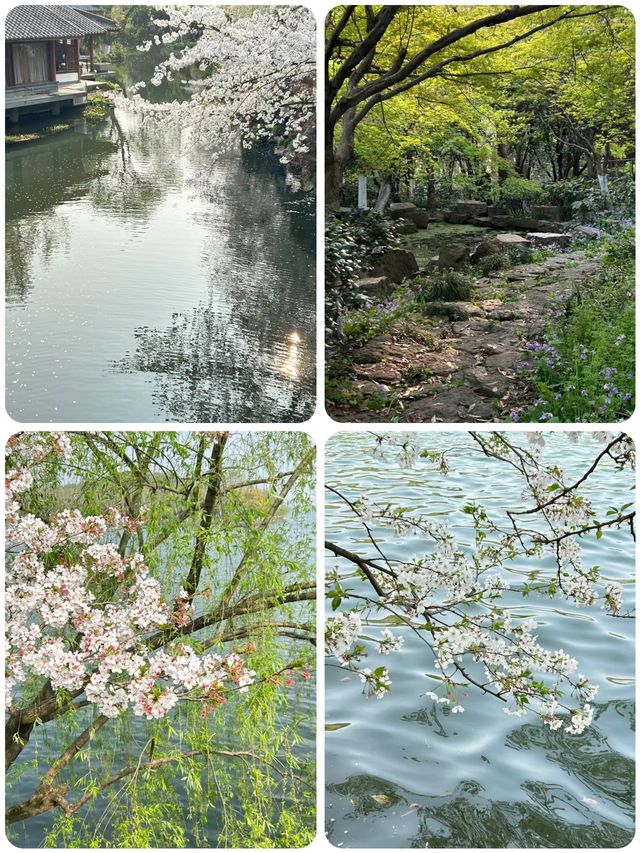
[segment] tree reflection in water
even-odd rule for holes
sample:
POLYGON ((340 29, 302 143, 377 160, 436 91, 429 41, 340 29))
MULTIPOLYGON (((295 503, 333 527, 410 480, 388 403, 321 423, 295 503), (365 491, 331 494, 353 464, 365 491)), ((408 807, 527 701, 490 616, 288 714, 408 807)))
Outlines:
MULTIPOLYGON (((524 724, 507 736, 505 747, 523 752, 521 768, 530 766, 533 772, 551 761, 567 775, 566 784, 548 783, 537 778, 521 782, 511 801, 493 798, 481 783, 470 779, 458 782, 453 789, 438 796, 425 796, 370 774, 352 775, 341 782, 328 785, 336 814, 344 815, 339 830, 332 821, 328 834, 329 840, 341 847, 373 846, 477 848, 580 848, 616 848, 629 844, 633 836, 635 789, 635 765, 632 759, 617 752, 597 724, 606 715, 613 714, 623 719, 625 725, 634 730, 634 705, 632 701, 619 700, 596 705, 596 722, 580 736, 573 736, 551 731, 540 723, 524 724), (369 824, 368 841, 352 846, 343 828, 356 821, 369 824), (370 843, 373 822, 385 826, 378 845, 370 843), (624 826, 607 818, 612 811, 622 813, 629 822, 624 826), (396 825, 400 832, 397 845, 388 840, 396 825), (579 789, 596 795, 580 797, 575 794, 579 789)), ((430 714, 426 711, 416 721, 429 724, 430 714)), ((430 774, 427 758, 424 774, 430 774)))
POLYGON ((291 195, 284 186, 273 158, 226 156, 214 165, 194 156, 194 176, 189 183, 210 205, 194 217, 198 225, 205 228, 210 237, 203 247, 202 262, 209 284, 207 298, 188 313, 174 313, 171 324, 165 329, 137 328, 135 351, 114 365, 117 370, 153 375, 155 402, 168 418, 187 421, 303 421, 312 414, 314 385, 315 279, 313 204, 291 195))

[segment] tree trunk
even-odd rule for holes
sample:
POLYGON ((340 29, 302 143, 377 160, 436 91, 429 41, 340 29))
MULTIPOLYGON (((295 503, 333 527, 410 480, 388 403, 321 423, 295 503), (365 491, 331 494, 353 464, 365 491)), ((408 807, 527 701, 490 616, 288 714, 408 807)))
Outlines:
POLYGON ((326 126, 325 157, 325 203, 329 208, 339 209, 341 201, 341 192, 344 170, 351 160, 354 152, 354 145, 355 127, 354 122, 355 110, 349 110, 341 119, 341 134, 339 143, 335 145, 334 140, 336 128, 328 120, 326 126))
POLYGON ((382 214, 391 195, 392 187, 390 178, 386 175, 382 180, 376 202, 374 206, 374 212, 382 214))
MULTIPOLYGON (((504 164, 499 164, 498 169, 498 184, 502 185, 509 175, 509 169, 505 162, 504 164)), ((497 148, 497 154, 502 161, 508 161, 509 157, 506 144, 502 143, 498 143, 497 148)))
POLYGON ((437 207, 436 188, 435 181, 433 177, 429 177, 427 181, 427 193, 426 206, 428 210, 433 210, 437 207))

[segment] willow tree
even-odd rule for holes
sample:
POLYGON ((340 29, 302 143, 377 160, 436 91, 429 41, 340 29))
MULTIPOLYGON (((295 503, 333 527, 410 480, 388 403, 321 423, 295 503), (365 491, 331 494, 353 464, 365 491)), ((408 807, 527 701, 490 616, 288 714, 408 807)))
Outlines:
POLYGON ((503 56, 514 47, 525 43, 536 44, 539 35, 561 23, 600 14, 608 7, 580 6, 526 5, 503 7, 413 6, 338 6, 327 17, 325 61, 325 141, 326 199, 328 206, 338 206, 343 173, 353 157, 357 130, 373 111, 379 112, 384 104, 418 88, 427 94, 431 85, 455 75, 500 75, 503 70, 486 66, 486 61, 503 56))
POLYGON ((8 802, 5 818, 16 836, 17 825, 48 813, 46 843, 58 846, 212 846, 301 846, 313 837, 312 751, 300 728, 312 726, 309 695, 314 643, 313 449, 305 435, 289 433, 21 433, 8 441, 7 453, 6 681, 7 685, 6 759, 8 802))

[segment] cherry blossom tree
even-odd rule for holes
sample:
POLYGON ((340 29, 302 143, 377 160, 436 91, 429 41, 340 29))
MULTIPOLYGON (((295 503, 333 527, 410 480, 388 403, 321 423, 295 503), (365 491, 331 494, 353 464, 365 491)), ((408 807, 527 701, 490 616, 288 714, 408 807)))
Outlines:
POLYGON ((269 737, 270 708, 285 704, 293 682, 310 679, 314 637, 312 606, 315 595, 311 530, 298 520, 310 511, 309 489, 314 452, 306 437, 283 433, 246 436, 222 432, 190 433, 21 433, 8 441, 6 471, 6 769, 11 771, 41 730, 66 724, 67 742, 56 757, 37 761, 39 779, 31 795, 8 806, 5 820, 11 825, 57 809, 67 820, 112 788, 120 798, 128 782, 142 772, 215 759, 247 763, 248 772, 270 787, 264 768, 276 764, 275 753, 282 743, 281 732, 272 751, 258 739, 250 747, 215 728, 215 717, 229 706, 263 724, 262 739, 269 737), (118 738, 118 723, 129 717, 167 725, 153 730, 153 744, 145 743, 132 764, 112 767, 91 757, 91 747, 101 729, 112 726, 110 738, 118 738), (175 733, 181 724, 193 727, 189 736, 175 733), (75 508, 60 508, 65 496, 74 499, 75 508))
POLYGON ((152 22, 158 29, 156 36, 137 47, 142 51, 153 51, 154 47, 180 43, 180 48, 158 64, 150 80, 139 82, 133 89, 129 104, 146 113, 190 129, 192 140, 218 152, 238 143, 250 149, 260 139, 278 140, 284 163, 313 158, 315 122, 315 73, 316 42, 314 17, 307 8, 289 5, 242 7, 206 5, 162 6, 151 7, 159 14, 152 22), (157 86, 186 72, 189 76, 189 98, 168 103, 154 103, 143 96, 148 86, 157 86))
MULTIPOLYGON (((579 735, 593 719, 593 701, 598 689, 580 669, 588 670, 588 660, 579 665, 577 659, 563 649, 549 648, 539 640, 536 620, 517 617, 516 603, 526 596, 559 597, 579 607, 602 607, 610 617, 629 618, 620 586, 607 580, 601 567, 586 564, 582 545, 612 530, 625 531, 635 539, 633 500, 609 509, 601 518, 583 489, 597 478, 618 476, 636 465, 634 447, 627 435, 598 435, 600 447, 581 475, 572 477, 555 462, 546 462, 544 433, 533 433, 524 442, 512 433, 472 433, 471 437, 482 458, 498 461, 518 476, 522 486, 522 501, 517 507, 507 507, 499 517, 471 498, 462 507, 476 535, 473 549, 462 547, 448 523, 422 508, 428 505, 428 494, 418 495, 414 506, 375 505, 364 495, 346 495, 337 485, 327 484, 328 491, 339 498, 359 521, 368 547, 347 548, 331 539, 324 544, 328 552, 340 562, 328 571, 327 592, 335 613, 326 620, 326 652, 343 667, 360 675, 365 693, 382 699, 392 684, 388 667, 371 668, 361 665, 370 648, 383 655, 400 651, 404 638, 385 628, 376 638, 366 629, 368 617, 381 611, 414 632, 427 647, 437 669, 438 687, 425 693, 433 702, 459 714, 465 711, 458 698, 462 690, 475 689, 503 703, 508 714, 535 713, 548 727, 579 735), (416 537, 416 555, 409 559, 396 555, 375 531, 390 525, 398 533, 416 537), (507 567, 524 559, 537 567, 532 578, 512 587, 507 567), (345 565, 368 585, 370 593, 350 588, 345 565), (540 566, 551 556, 556 570, 546 573, 540 566)), ((420 451, 414 434, 372 436, 371 450, 379 458, 409 469, 426 462, 438 466, 444 477, 449 472, 448 452, 420 451)), ((472 457, 468 464, 478 466, 482 461, 472 457)))

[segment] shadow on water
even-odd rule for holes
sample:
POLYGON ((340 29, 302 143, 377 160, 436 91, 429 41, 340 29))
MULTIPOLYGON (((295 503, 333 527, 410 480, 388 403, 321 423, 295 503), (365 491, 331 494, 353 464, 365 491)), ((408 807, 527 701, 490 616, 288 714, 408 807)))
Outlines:
MULTIPOLYGON (((460 781, 440 796, 427 796, 371 774, 353 775, 328 786, 328 797, 343 820, 338 826, 332 819, 328 829, 329 840, 339 847, 467 847, 476 848, 509 847, 615 847, 627 845, 633 836, 635 785, 634 760, 618 753, 611 747, 597 722, 579 737, 551 731, 541 724, 524 724, 508 735, 505 746, 522 752, 522 768, 544 768, 544 761, 553 762, 567 775, 568 784, 553 784, 537 779, 522 780, 510 800, 494 799, 480 781, 469 779, 460 781), (367 840, 352 845, 343 826, 353 826, 356 821, 360 827, 367 826, 367 840), (629 819, 625 825, 610 819, 608 812, 617 811, 629 819), (595 792, 595 796, 576 796, 573 781, 579 782, 579 789, 595 792)), ((606 714, 617 714, 633 727, 634 705, 629 701, 617 701, 595 706, 597 720, 606 714)), ((435 719, 427 711, 411 715, 412 720, 431 726, 435 719)))

